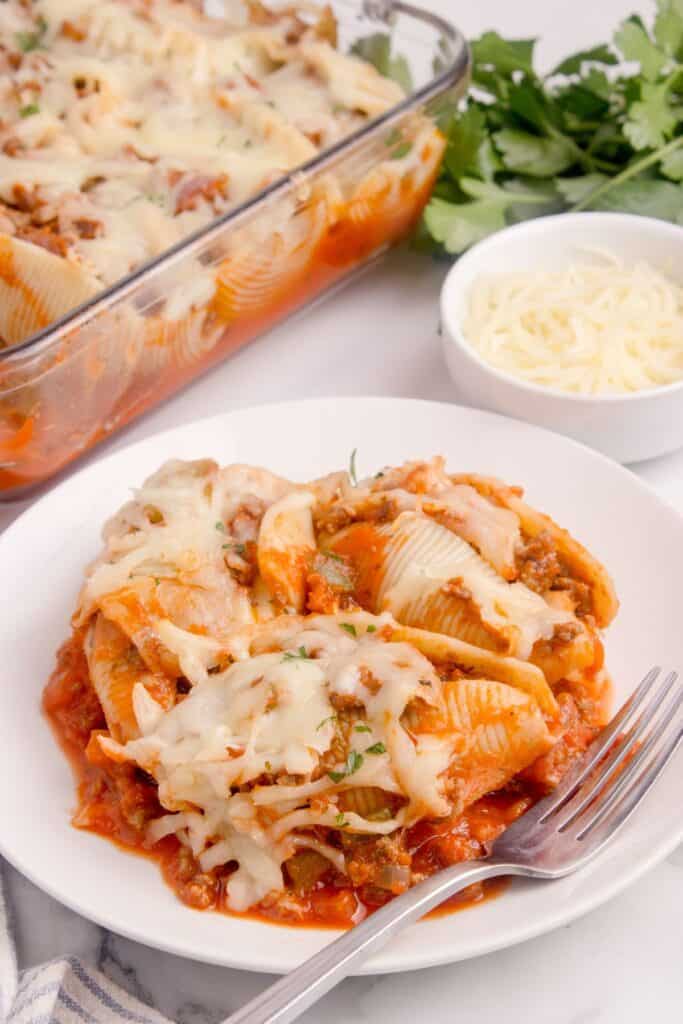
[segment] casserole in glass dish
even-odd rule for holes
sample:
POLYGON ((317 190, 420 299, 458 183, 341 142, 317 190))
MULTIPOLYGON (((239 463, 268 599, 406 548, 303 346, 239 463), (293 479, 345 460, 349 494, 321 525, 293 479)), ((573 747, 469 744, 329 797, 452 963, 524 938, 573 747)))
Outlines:
MULTIPOLYGON (((286 172, 255 179, 255 192, 222 208, 220 190, 227 190, 228 175, 190 181, 165 175, 175 209, 185 217, 181 238, 110 284, 105 273, 69 290, 71 271, 81 269, 43 242, 64 211, 49 223, 43 206, 44 227, 32 213, 28 177, 7 211, 13 219, 5 233, 0 222, 0 443, 0 500, 10 500, 37 486, 92 446, 315 297, 348 278, 413 228, 430 193, 445 145, 434 119, 445 94, 457 96, 467 82, 468 52, 462 36, 444 20, 403 2, 338 0, 328 9, 303 4, 287 8, 302 32, 327 32, 337 48, 326 53, 354 53, 411 74, 413 86, 408 95, 387 81, 379 114, 370 106, 356 112, 352 102, 332 103, 331 137, 317 138, 309 158, 291 157, 286 172), (211 200, 216 216, 192 221, 204 199, 211 200)), ((5 142, 3 172, 32 174, 32 164, 15 158, 24 138, 51 131, 47 111, 21 93, 16 135, 5 142)), ((41 68, 43 21, 34 33, 14 33, 30 67, 41 68)), ((73 215, 82 252, 100 254, 98 223, 73 215)), ((278 114, 279 97, 262 99, 257 112, 248 114, 263 139, 278 114)), ((136 150, 130 157, 141 175, 157 161, 136 150)), ((94 88, 80 69, 73 81, 80 97, 94 88)), ((149 221, 153 212, 148 200, 133 208, 149 221)), ((71 40, 79 36, 78 22, 64 22, 71 40)), ((110 222, 118 232, 126 218, 117 211, 110 222)), ((87 188, 95 195, 103 179, 97 176, 87 188)), ((90 202, 85 185, 74 199, 90 202)), ((259 4, 248 3, 249 11, 264 12, 259 4)), ((48 9, 55 0, 39 0, 48 9)), ((135 235, 137 214, 130 221, 135 235)))

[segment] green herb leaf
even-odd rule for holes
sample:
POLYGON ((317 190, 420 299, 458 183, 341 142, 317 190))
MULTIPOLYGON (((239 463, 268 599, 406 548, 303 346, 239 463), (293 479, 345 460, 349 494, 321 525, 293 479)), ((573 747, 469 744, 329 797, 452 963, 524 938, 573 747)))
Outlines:
POLYGON ((354 731, 360 733, 369 733, 372 731, 370 727, 364 724, 358 724, 354 727, 354 731))
POLYGON ((610 66, 618 64, 618 59, 608 45, 599 45, 590 49, 577 52, 566 58, 550 71, 550 76, 557 75, 564 75, 568 76, 580 73, 586 63, 592 62, 610 66))
POLYGON ((377 627, 375 625, 371 624, 367 626, 366 632, 368 633, 372 633, 376 632, 377 627))
POLYGON ((683 60, 683 3, 679 0, 658 0, 658 11, 654 25, 654 38, 659 48, 666 54, 679 60, 683 60))
POLYGON ((216 530, 220 532, 225 533, 225 526, 223 522, 219 520, 220 521, 216 521, 214 525, 216 530))
POLYGON ((678 182, 683 181, 683 148, 675 151, 664 158, 661 163, 661 171, 667 178, 678 182))
POLYGON ((615 41, 625 60, 639 62, 642 75, 650 81, 655 81, 667 62, 667 55, 660 50, 652 41, 640 21, 630 17, 620 27, 615 35, 615 41))
POLYGON ((494 201, 457 204, 434 197, 427 205, 424 215, 425 224, 433 238, 442 245, 448 253, 458 254, 477 242, 505 226, 505 208, 499 203, 494 201))
POLYGON ((510 88, 508 100, 510 111, 518 117, 524 119, 528 124, 544 135, 553 124, 558 129, 561 125, 561 118, 551 99, 544 92, 541 86, 530 80, 523 80, 510 88))
POLYGON ((328 776, 333 782, 338 783, 348 776, 359 770, 363 763, 363 755, 352 749, 348 755, 344 768, 341 772, 337 771, 329 771, 328 776))
POLYGON ((378 742, 368 747, 365 752, 372 755, 380 755, 386 753, 386 745, 382 742, 378 742))
POLYGON ((609 112, 609 104, 610 86, 607 77, 601 72, 595 70, 580 83, 570 86, 557 99, 561 101, 565 116, 565 123, 570 130, 582 131, 584 121, 594 121, 604 118, 609 112))
POLYGON ((634 179, 616 185, 593 203, 589 208, 597 210, 615 210, 659 218, 683 225, 683 185, 659 179, 634 179))
POLYGON ((608 176, 598 173, 593 173, 571 178, 557 178, 556 185, 558 190, 569 205, 573 205, 580 202, 608 180, 608 176))
POLYGON ((19 113, 21 118, 27 118, 37 114, 40 112, 40 106, 35 102, 24 106, 20 108, 19 113))
POLYGON ((356 628, 353 624, 349 623, 340 623, 340 627, 352 636, 355 637, 357 636, 357 632, 356 628))
POLYGON ((286 651, 283 656, 283 661, 308 660, 312 660, 309 655, 304 646, 300 646, 296 652, 286 651))
POLYGON ((612 209, 648 213, 680 224, 683 219, 680 191, 683 185, 683 0, 659 0, 652 30, 636 15, 619 25, 612 44, 594 46, 566 57, 545 77, 534 71, 534 40, 508 40, 491 31, 473 42, 473 89, 461 105, 443 104, 437 118, 448 141, 440 173, 416 235, 415 246, 426 251, 435 247, 454 255, 507 224, 571 208, 612 209))
POLYGON ((624 127, 624 133, 636 150, 651 148, 656 149, 663 145, 671 136, 678 123, 677 118, 668 102, 668 83, 655 84, 647 82, 642 85, 641 100, 631 105, 627 121, 624 127))
POLYGON ((501 154, 506 168, 513 172, 541 178, 554 176, 571 167, 576 159, 574 151, 569 141, 563 138, 542 138, 526 132, 507 129, 495 133, 493 137, 497 148, 501 154))
POLYGON ((348 819, 347 821, 343 812, 339 812, 335 817, 335 823, 339 828, 343 828, 349 825, 348 819))
POLYGON ((481 67, 494 68, 499 74, 510 75, 516 71, 522 71, 528 74, 533 74, 532 64, 535 39, 506 40, 494 31, 488 31, 472 42, 471 46, 473 59, 473 77, 476 82, 481 67))
POLYGON ((37 21, 37 29, 33 32, 18 32, 15 37, 18 47, 22 52, 27 53, 37 49, 41 47, 49 25, 41 15, 37 21))
POLYGON ((473 174, 479 176, 479 150, 487 135, 486 117, 482 110, 473 105, 468 108, 462 115, 451 122, 452 132, 449 132, 447 148, 444 157, 444 164, 451 175, 456 179, 467 174, 473 174))
POLYGON ((337 714, 333 714, 320 721, 316 728, 316 732, 320 730, 327 724, 331 722, 337 722, 338 718, 337 714))

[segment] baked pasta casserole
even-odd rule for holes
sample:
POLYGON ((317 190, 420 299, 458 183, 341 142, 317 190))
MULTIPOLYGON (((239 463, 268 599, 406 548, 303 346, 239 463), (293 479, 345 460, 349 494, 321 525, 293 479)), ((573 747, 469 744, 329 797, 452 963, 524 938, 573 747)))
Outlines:
POLYGON ((44 696, 44 706, 77 772, 79 801, 73 823, 155 858, 180 899, 192 907, 253 914, 288 922, 347 925, 442 866, 484 855, 500 832, 554 786, 608 720, 609 686, 600 634, 618 611, 613 586, 604 568, 578 541, 524 501, 521 490, 485 476, 448 473, 441 458, 384 469, 360 483, 344 471, 300 485, 251 466, 176 461, 165 464, 105 526, 103 551, 87 572, 68 640, 44 696))
MULTIPOLYGON (((330 9, 301 5, 271 11, 256 0, 229 4, 226 18, 208 17, 193 0, 5 0, 0 11, 0 347, 16 343, 281 178, 400 101, 404 91, 367 62, 338 50, 336 24, 330 9)), ((256 266, 238 256, 247 242, 263 244, 278 222, 259 240, 242 235, 226 253, 217 290, 215 276, 197 271, 194 287, 179 300, 187 308, 213 299, 216 318, 230 323, 243 303, 268 302, 269 278, 306 261, 344 206, 339 184, 332 175, 320 188, 318 212, 302 233, 294 227, 278 244, 281 267, 256 266)), ((423 125, 422 147, 430 141, 424 166, 429 178, 442 151, 431 124, 423 125)), ((394 147, 396 188, 415 156, 394 147)), ((386 203, 376 180, 359 199, 386 203)), ((359 219, 374 212, 357 208, 359 219)))
MULTIPOLYGON (((431 192, 445 145, 427 96, 465 83, 466 51, 450 67, 451 39, 422 18, 448 70, 406 100, 403 89, 355 53, 377 38, 389 47, 389 34, 372 34, 376 21, 340 4, 332 8, 305 3, 268 8, 256 0, 214 1, 210 17, 195 0, 5 0, 0 3, 0 497, 23 493, 294 311, 342 281, 413 229, 431 192)), ((420 27, 419 10, 400 17, 420 27)))

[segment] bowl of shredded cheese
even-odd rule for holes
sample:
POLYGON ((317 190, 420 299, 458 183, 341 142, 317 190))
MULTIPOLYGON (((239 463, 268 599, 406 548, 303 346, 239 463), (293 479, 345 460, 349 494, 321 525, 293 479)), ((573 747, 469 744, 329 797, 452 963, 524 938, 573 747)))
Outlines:
POLYGON ((444 350, 459 399, 467 404, 492 409, 572 436, 626 463, 649 458, 683 446, 683 227, 639 215, 608 213, 579 213, 548 217, 510 227, 476 245, 453 266, 444 283, 441 302, 444 350))

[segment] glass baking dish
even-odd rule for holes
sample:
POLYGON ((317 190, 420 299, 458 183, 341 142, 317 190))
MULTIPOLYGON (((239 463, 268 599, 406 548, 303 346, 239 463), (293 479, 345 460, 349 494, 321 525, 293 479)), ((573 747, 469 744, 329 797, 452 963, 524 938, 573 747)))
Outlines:
POLYGON ((414 89, 404 101, 235 208, 22 343, 0 352, 0 501, 23 496, 94 445, 305 304, 348 278, 413 228, 429 195, 445 144, 435 124, 436 110, 447 94, 455 98, 466 88, 469 62, 467 44, 459 32, 442 18, 399 0, 336 0, 330 5, 338 22, 339 48, 347 52, 356 41, 380 33, 389 37, 392 54, 408 58, 414 89))

